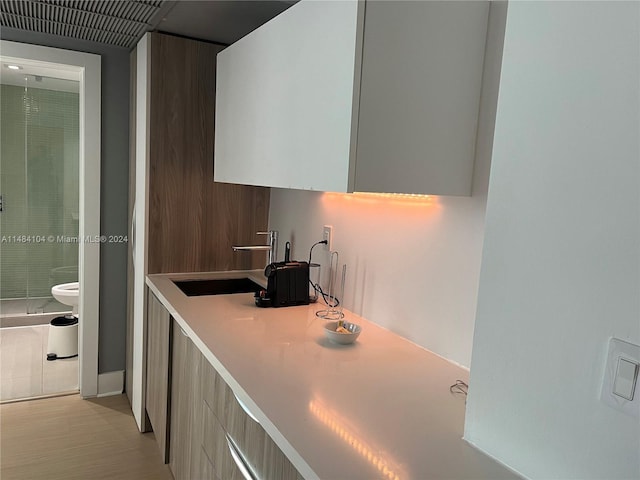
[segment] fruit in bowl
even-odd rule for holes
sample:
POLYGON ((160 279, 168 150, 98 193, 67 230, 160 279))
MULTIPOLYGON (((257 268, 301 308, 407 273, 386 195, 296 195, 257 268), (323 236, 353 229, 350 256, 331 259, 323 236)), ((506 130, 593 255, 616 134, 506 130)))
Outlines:
POLYGON ((357 339, 360 334, 362 329, 359 325, 353 323, 340 321, 330 321, 325 324, 324 328, 325 336, 332 342, 340 344, 351 344, 357 339))

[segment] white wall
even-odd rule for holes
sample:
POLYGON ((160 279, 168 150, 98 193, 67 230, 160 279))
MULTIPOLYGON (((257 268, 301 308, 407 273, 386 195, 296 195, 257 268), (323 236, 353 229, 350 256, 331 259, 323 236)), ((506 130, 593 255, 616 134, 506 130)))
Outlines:
POLYGON ((509 7, 491 177, 465 433, 468 440, 529 478, 593 479, 640 478, 640 421, 600 403, 599 398, 609 337, 613 336, 636 344, 640 343, 640 2, 512 2, 509 7))
MULTIPOLYGON (((470 362, 491 150, 504 23, 505 5, 496 3, 492 7, 489 30, 490 36, 486 55, 473 191, 473 197, 431 197, 427 200, 383 199, 326 193, 272 189, 270 213, 270 227, 280 231, 280 244, 291 239, 293 246, 293 258, 306 261, 311 244, 322 239, 322 226, 327 223, 334 226, 334 249, 340 253, 340 264, 347 263, 345 307, 385 327, 446 358, 468 367, 470 362)), ((324 272, 329 264, 319 245, 314 251, 313 261, 322 261, 324 272)))
MULTIPOLYGON (((311 243, 322 239, 322 224, 334 225, 334 249, 338 251, 340 264, 347 263, 345 307, 445 357, 469 366, 482 238, 482 227, 484 212, 484 197, 464 199, 436 198, 432 205, 408 202, 395 204, 389 200, 368 200, 347 195, 272 189, 270 227, 280 232, 282 243, 290 238, 294 246, 292 258, 306 261, 311 243)), ((314 250, 313 260, 322 262, 324 271, 329 264, 319 245, 314 250)))

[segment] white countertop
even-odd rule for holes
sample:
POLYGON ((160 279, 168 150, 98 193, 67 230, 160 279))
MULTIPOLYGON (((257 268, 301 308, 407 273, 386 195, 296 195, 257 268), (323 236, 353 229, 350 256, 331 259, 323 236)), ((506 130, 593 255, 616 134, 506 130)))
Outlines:
MULTIPOLYGON (((146 283, 236 394, 248 407, 302 475, 308 479, 348 480, 381 478, 388 479, 498 479, 519 477, 462 440, 465 404, 464 396, 451 394, 449 388, 458 379, 469 381, 467 371, 416 345, 346 310, 345 320, 362 325, 362 333, 354 345, 335 345, 326 340, 323 333, 324 320, 315 315, 325 304, 280 308, 257 308, 251 293, 245 294, 187 297, 170 280, 246 276, 248 272, 213 273, 149 275, 146 283)), ((261 271, 252 271, 255 280, 265 281, 261 271)))

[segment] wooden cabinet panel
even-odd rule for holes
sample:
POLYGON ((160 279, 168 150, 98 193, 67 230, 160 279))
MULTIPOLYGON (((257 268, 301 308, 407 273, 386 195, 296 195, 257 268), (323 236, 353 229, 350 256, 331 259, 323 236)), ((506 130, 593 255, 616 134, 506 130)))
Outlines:
POLYGON ((146 410, 153 429, 156 440, 165 463, 168 461, 168 402, 170 378, 170 335, 171 321, 169 313, 152 292, 148 290, 148 325, 147 336, 148 340, 147 359, 146 394, 146 410))
POLYGON ((276 480, 276 479, 289 480, 304 480, 302 476, 270 437, 264 431, 265 440, 262 449, 262 455, 260 473, 260 478, 276 480))
POLYGON ((211 461, 206 454, 204 447, 200 446, 201 451, 200 458, 196 476, 193 478, 197 478, 199 480, 219 480, 219 476, 216 476, 214 467, 211 461))
POLYGON ((170 467, 176 480, 190 480, 195 457, 200 453, 193 450, 194 420, 194 398, 199 390, 199 359, 200 353, 189 338, 181 329, 177 323, 173 321, 172 361, 171 376, 170 441, 169 455, 170 467))
POLYGON ((194 475, 200 465, 201 447, 204 428, 203 421, 203 404, 202 400, 203 392, 203 366, 208 363, 194 343, 189 339, 188 343, 190 348, 188 357, 191 367, 188 371, 189 381, 188 407, 191 413, 191 427, 188 438, 184 440, 190 442, 189 458, 188 460, 191 479, 198 478, 194 475))
POLYGON ((204 415, 203 419, 204 429, 204 433, 202 441, 202 450, 213 466, 215 474, 219 477, 231 480, 243 480, 242 474, 236 465, 229 451, 226 436, 226 432, 217 418, 205 402, 203 402, 204 408, 204 415))
MULTIPOLYGON (((202 377, 203 387, 202 396, 203 400, 208 406, 216 417, 222 422, 227 418, 228 403, 229 395, 232 395, 231 390, 210 363, 203 356, 202 377)), ((226 423, 222 425, 226 428, 226 423)))
MULTIPOLYGON (((209 430, 209 434, 205 435, 206 446, 205 451, 211 456, 215 452, 226 449, 226 442, 221 433, 217 431, 218 437, 214 435, 215 429, 221 428, 233 439, 249 469, 259 478, 265 480, 298 480, 302 478, 295 468, 259 423, 252 419, 243 409, 234 395, 232 390, 209 363, 204 359, 206 365, 202 370, 204 375, 203 402, 208 415, 214 419, 217 427, 206 426, 209 430), (219 442, 219 446, 212 443, 219 442)), ((211 420, 206 419, 204 423, 208 425, 211 420)), ((215 473, 223 478, 221 471, 215 473)))
POLYGON ((245 459, 258 478, 266 480, 298 480, 303 478, 277 445, 271 438, 260 424, 251 419, 248 415, 244 414, 243 419, 242 439, 237 442, 241 446, 245 459))
POLYGON ((131 234, 128 278, 127 341, 127 390, 138 425, 144 432, 148 427, 144 422, 144 372, 146 368, 146 341, 135 339, 135 332, 146 332, 146 312, 142 293, 146 274, 174 272, 193 272, 264 268, 265 252, 232 252, 232 244, 250 245, 264 242, 254 233, 268 230, 269 188, 214 183, 213 150, 215 103, 216 56, 223 46, 153 32, 146 34, 131 55, 131 145, 129 203, 131 234), (133 265, 134 250, 138 265, 133 265), (142 363, 133 361, 142 357, 142 363), (149 263, 140 262, 147 257, 149 263))
POLYGON ((260 425, 242 412, 236 416, 241 419, 243 426, 243 434, 241 439, 237 442, 241 447, 247 462, 258 478, 265 479, 264 472, 267 466, 263 464, 264 458, 263 453, 267 436, 265 431, 260 425))
POLYGON ((294 467, 262 427, 245 412, 236 399, 231 389, 174 320, 172 328, 171 406, 169 460, 171 469, 176 480, 189 479, 208 479, 243 480, 244 476, 230 452, 226 436, 231 439, 243 463, 257 478, 265 480, 298 480, 302 478, 294 467))
POLYGON ((187 272, 260 268, 264 266, 264 254, 241 254, 232 251, 232 244, 256 244, 255 232, 268 230, 269 188, 217 183, 213 182, 216 56, 223 46, 155 33, 151 35, 150 90, 150 130, 152 140, 149 145, 149 242, 148 273, 187 272))
MULTIPOLYGON (((247 414, 243 411, 236 399, 231 389, 227 388, 225 401, 226 403, 226 415, 223 423, 227 431, 234 440, 244 451, 246 447, 248 440, 255 431, 253 426, 258 424, 249 418, 247 414)), ((251 459, 251 464, 255 463, 255 459, 251 459)))

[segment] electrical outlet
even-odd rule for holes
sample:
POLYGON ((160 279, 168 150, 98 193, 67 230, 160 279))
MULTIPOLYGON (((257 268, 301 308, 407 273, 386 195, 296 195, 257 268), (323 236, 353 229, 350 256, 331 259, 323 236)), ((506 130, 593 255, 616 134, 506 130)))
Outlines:
POLYGON ((324 249, 327 251, 332 251, 332 233, 333 227, 329 225, 325 225, 323 228, 323 234, 322 239, 327 241, 327 245, 324 245, 324 249))

